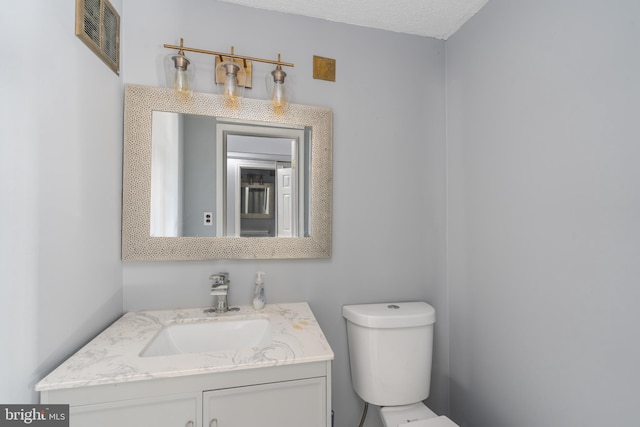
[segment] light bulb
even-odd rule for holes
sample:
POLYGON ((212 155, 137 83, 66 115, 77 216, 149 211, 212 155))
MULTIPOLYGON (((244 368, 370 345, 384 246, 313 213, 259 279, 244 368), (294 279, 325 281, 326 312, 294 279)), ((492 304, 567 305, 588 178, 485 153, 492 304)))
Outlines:
POLYGON ((232 67, 228 67, 227 70, 226 77, 223 89, 223 95, 227 101, 234 102, 237 100, 238 94, 238 87, 237 70, 232 67))
POLYGON ((174 90, 182 95, 187 95, 190 91, 189 80, 185 69, 176 69, 174 74, 173 85, 174 90))
POLYGON ((284 83, 280 82, 274 82, 274 86, 272 96, 272 103, 274 108, 278 110, 283 110, 286 105, 286 93, 284 83))

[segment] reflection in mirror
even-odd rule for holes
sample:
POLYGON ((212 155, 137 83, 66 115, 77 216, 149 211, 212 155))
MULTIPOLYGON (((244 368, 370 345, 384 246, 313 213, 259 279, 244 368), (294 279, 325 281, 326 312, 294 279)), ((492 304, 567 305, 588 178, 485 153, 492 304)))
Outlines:
POLYGON ((226 120, 215 117, 159 111, 153 111, 152 122, 151 208, 150 233, 151 237, 307 237, 310 211, 309 187, 311 130, 302 126, 287 126, 226 120))
POLYGON ((175 260, 283 258, 328 258, 331 254, 332 170, 332 112, 329 108, 292 104, 285 113, 275 114, 269 101, 245 99, 241 109, 229 110, 220 95, 197 93, 187 102, 177 98, 170 89, 127 85, 125 91, 125 116, 123 182, 122 253, 123 260, 175 260))

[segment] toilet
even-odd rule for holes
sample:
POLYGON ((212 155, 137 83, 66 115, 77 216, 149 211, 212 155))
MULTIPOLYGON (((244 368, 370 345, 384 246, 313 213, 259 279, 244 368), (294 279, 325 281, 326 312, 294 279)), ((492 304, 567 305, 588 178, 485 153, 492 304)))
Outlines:
POLYGON ((421 402, 429 396, 432 359, 433 333, 433 326, 435 322, 435 308, 424 302, 390 303, 350 305, 343 306, 343 316, 346 320, 352 384, 355 391, 364 401, 380 407, 380 416, 385 427, 458 427, 455 423, 445 416, 438 416, 421 402))

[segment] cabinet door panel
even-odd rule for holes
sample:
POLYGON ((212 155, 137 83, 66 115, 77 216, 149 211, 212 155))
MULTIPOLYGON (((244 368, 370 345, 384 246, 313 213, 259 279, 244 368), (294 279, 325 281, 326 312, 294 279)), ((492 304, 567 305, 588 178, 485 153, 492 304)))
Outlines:
POLYGON ((70 409, 70 427, 197 427, 201 426, 199 414, 201 412, 198 393, 184 395, 173 395, 160 398, 147 398, 72 407, 70 409))
POLYGON ((204 408, 203 422, 205 427, 249 427, 253 426, 268 427, 327 427, 326 390, 326 378, 314 378, 308 379, 234 388, 205 392, 203 404, 204 408))

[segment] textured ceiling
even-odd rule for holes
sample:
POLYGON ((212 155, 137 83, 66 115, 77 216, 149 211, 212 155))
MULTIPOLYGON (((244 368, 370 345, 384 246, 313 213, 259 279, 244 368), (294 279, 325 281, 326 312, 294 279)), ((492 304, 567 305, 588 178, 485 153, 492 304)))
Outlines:
POLYGON ((462 25, 485 5, 488 0, 221 0, 229 3, 323 19, 350 24, 441 39, 446 39, 457 31, 462 25))

